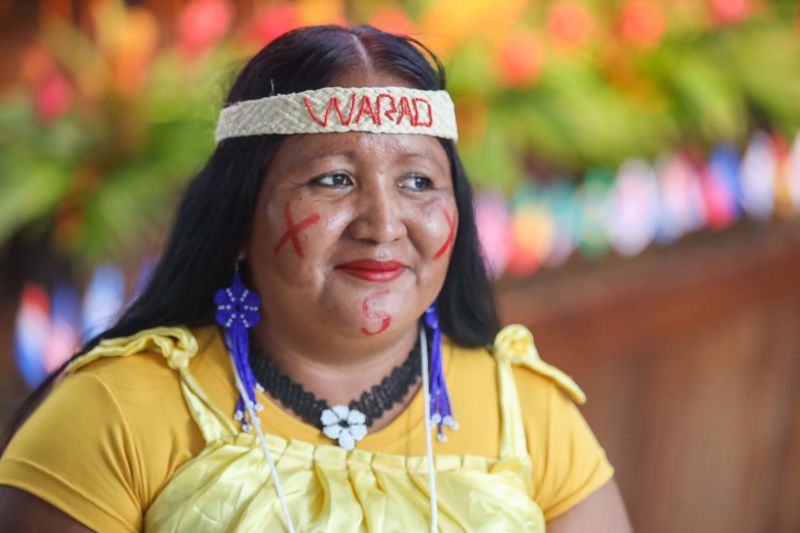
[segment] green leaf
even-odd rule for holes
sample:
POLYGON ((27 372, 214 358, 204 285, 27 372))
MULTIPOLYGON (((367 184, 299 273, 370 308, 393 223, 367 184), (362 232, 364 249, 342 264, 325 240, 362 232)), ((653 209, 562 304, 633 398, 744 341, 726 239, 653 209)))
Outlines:
POLYGON ((40 219, 51 216, 69 183, 71 171, 58 163, 42 159, 18 159, 4 156, 0 161, 0 234, 0 243, 3 243, 23 227, 40 219))

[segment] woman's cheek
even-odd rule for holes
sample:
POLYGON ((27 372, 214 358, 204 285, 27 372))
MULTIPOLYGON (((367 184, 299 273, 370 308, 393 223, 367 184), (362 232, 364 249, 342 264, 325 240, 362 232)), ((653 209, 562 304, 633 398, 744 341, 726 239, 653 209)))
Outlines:
POLYGON ((261 255, 272 266, 268 269, 273 271, 283 283, 293 286, 304 285, 314 281, 309 277, 315 275, 325 235, 326 215, 314 205, 297 199, 282 199, 270 206, 267 215, 268 228, 261 243, 261 255))
POLYGON ((278 237, 272 250, 273 255, 279 257, 288 255, 302 261, 306 257, 306 248, 309 244, 309 235, 313 239, 312 227, 319 225, 322 220, 321 213, 288 199, 282 201, 280 210, 273 209, 271 218, 275 228, 280 228, 277 233, 278 237))
POLYGON ((425 209, 426 215, 423 230, 425 234, 424 239, 425 243, 424 247, 425 255, 435 261, 448 261, 455 240, 458 224, 458 215, 456 206, 451 202, 440 200, 432 203, 425 209))

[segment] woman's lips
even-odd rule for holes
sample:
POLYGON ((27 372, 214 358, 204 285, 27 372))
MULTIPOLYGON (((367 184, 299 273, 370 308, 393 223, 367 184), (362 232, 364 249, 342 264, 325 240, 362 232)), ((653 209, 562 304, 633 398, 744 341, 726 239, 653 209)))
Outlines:
POLYGON ((363 259, 340 264, 336 268, 347 274, 367 281, 385 283, 392 281, 400 277, 404 273, 406 268, 404 264, 396 261, 380 261, 368 259, 363 259))

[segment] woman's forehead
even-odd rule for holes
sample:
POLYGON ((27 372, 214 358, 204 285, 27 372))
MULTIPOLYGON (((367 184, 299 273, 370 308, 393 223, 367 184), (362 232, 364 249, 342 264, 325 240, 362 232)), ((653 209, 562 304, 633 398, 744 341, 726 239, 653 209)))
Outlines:
POLYGON ((327 159, 342 159, 357 163, 382 162, 387 164, 404 162, 414 160, 430 163, 439 167, 443 171, 449 169, 448 158, 438 138, 422 135, 381 134, 361 132, 344 132, 342 133, 327 133, 292 135, 284 141, 273 158, 273 163, 298 168, 327 159))

